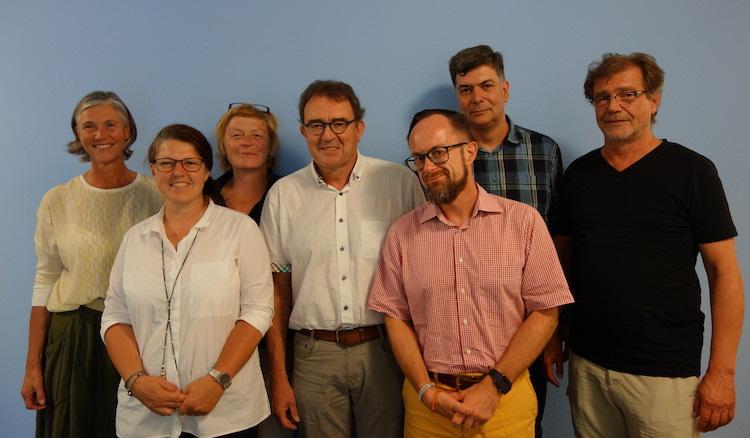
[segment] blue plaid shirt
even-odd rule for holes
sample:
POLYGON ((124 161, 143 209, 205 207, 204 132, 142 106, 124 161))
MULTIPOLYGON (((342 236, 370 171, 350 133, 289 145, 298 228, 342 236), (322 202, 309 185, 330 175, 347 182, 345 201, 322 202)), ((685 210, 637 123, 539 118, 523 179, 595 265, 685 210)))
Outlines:
POLYGON ((509 126, 508 135, 499 146, 491 153, 480 147, 473 166, 476 181, 490 193, 525 203, 537 209, 547 223, 552 206, 553 196, 558 188, 563 174, 562 160, 558 145, 550 138, 541 134, 515 125, 510 118, 506 116, 509 126))

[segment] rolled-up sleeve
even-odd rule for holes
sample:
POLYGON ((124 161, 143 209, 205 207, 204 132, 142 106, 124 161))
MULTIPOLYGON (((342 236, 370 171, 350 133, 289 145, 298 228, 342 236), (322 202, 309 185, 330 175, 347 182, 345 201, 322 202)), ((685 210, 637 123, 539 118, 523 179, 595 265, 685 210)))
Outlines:
POLYGON ((127 254, 132 231, 126 234, 116 256, 114 263, 110 272, 110 280, 105 301, 105 308, 102 315, 100 334, 103 341, 106 331, 112 326, 118 324, 123 324, 132 325, 129 314, 123 287, 123 276, 124 264, 127 254))
POLYGON ((254 223, 249 225, 239 248, 238 259, 238 264, 240 272, 240 314, 239 319, 244 321, 253 326, 264 335, 271 325, 274 312, 274 294, 269 255, 264 238, 254 223))

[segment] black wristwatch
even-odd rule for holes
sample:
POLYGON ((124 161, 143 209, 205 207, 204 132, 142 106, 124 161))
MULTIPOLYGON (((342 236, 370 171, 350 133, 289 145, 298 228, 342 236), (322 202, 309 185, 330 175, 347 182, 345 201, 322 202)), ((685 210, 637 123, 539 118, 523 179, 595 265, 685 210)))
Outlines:
POLYGON ((512 384, 510 380, 502 373, 492 368, 488 373, 500 393, 507 394, 511 390, 512 384))

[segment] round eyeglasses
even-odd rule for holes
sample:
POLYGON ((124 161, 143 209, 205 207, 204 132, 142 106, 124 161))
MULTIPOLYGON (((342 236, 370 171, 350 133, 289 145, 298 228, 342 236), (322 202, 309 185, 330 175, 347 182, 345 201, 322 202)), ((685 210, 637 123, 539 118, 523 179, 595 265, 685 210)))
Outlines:
POLYGON ((608 106, 612 98, 621 106, 627 106, 632 103, 642 94, 647 93, 647 91, 629 91, 625 92, 619 93, 613 96, 599 96, 589 100, 594 106, 601 107, 608 106))
POLYGON ((425 165, 425 158, 427 158, 434 164, 443 164, 449 160, 449 151, 451 148, 460 147, 469 143, 465 142, 462 142, 453 145, 437 147, 424 154, 416 154, 411 156, 405 160, 406 163, 412 171, 418 171, 423 169, 425 165))
POLYGON ((343 120, 339 120, 327 123, 321 122, 312 122, 302 125, 305 126, 310 134, 318 136, 323 134, 327 125, 334 134, 343 134, 347 129, 349 125, 357 120, 357 119, 347 121, 343 120))
POLYGON ((158 170, 162 172, 169 172, 173 171, 178 163, 180 163, 184 170, 188 172, 197 172, 202 166, 203 160, 199 158, 189 158, 178 160, 171 158, 158 158, 160 159, 151 160, 151 162, 156 168, 158 170))

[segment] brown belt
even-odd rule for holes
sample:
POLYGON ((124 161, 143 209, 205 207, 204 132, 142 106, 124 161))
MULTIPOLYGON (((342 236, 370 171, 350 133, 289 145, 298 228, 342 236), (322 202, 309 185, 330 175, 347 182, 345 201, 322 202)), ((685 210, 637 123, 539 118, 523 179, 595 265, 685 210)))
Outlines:
POLYGON ((467 373, 454 375, 452 374, 445 374, 433 372, 429 372, 430 376, 436 381, 442 384, 459 390, 462 389, 466 389, 482 381, 486 375, 485 373, 467 373))
POLYGON ((334 331, 322 330, 314 330, 302 329, 297 332, 303 335, 311 335, 316 339, 331 342, 335 342, 342 345, 354 345, 375 339, 380 338, 380 330, 378 325, 362 327, 356 329, 346 330, 339 329, 334 331))

